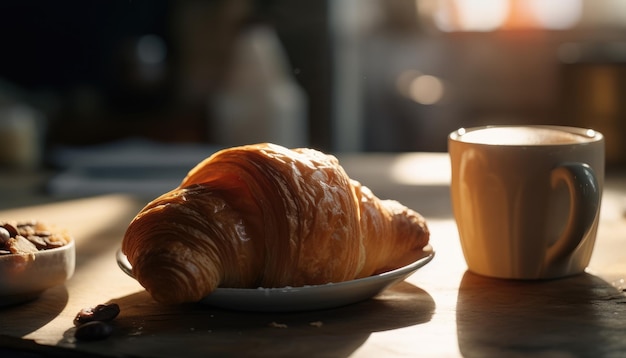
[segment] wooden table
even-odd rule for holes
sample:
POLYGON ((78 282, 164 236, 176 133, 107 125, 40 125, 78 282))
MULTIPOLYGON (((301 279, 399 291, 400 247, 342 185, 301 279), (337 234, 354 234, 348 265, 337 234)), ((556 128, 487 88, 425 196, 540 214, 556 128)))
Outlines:
POLYGON ((36 218, 67 227, 77 239, 77 265, 75 274, 66 284, 47 290, 35 301, 0 309, 0 356, 30 354, 70 357, 79 355, 149 357, 265 357, 269 356, 308 357, 514 357, 518 356, 557 357, 626 357, 626 233, 626 186, 622 176, 608 173, 597 243, 588 273, 559 280, 524 282, 488 279, 467 272, 450 208, 447 181, 447 155, 417 154, 402 155, 350 155, 341 157, 343 165, 352 177, 371 187, 381 197, 398 199, 422 213, 428 220, 436 255, 433 261, 405 280, 372 299, 344 307, 319 311, 288 313, 249 313, 223 310, 203 305, 162 306, 155 303, 141 286, 118 268, 115 259, 126 225, 148 199, 116 194, 13 208, 0 212, 0 219, 36 218), (103 341, 79 342, 73 338, 73 318, 81 308, 94 306, 105 302, 116 302, 122 307, 112 336, 103 341))

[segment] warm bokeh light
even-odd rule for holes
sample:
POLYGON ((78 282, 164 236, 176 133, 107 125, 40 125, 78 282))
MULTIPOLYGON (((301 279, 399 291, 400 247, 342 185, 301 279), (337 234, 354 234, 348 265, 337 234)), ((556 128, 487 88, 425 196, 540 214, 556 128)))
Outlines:
POLYGON ((485 32, 503 29, 533 29, 560 30, 570 29, 579 23, 583 14, 583 0, 450 0, 434 0, 426 6, 418 5, 418 9, 429 13, 438 29, 445 32, 463 31, 468 32, 485 32))
POLYGON ((580 20, 582 16, 582 0, 552 0, 548 1, 542 0, 529 0, 529 6, 541 27, 553 30, 562 30, 574 27, 580 20))
POLYGON ((411 83, 409 89, 410 97, 415 101, 421 104, 428 105, 434 104, 438 102, 442 99, 444 92, 444 85, 440 79, 434 76, 428 75, 422 75, 415 78, 411 83))
POLYGON ((410 99, 420 104, 427 105, 437 104, 444 96, 445 89, 443 81, 437 77, 430 75, 426 75, 416 70, 407 70, 398 75, 396 82, 396 86, 397 90, 401 95, 410 99))
POLYGON ((452 1, 439 1, 439 5, 434 17, 435 23, 440 30, 448 32, 453 31, 472 31, 483 32, 496 30, 503 24, 509 11, 510 5, 508 0, 454 0, 452 1))

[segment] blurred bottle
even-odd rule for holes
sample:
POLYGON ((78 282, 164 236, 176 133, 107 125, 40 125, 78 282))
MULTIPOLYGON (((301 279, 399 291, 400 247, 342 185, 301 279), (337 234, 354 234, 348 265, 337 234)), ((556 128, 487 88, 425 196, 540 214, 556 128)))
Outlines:
POLYGON ((42 160, 43 150, 43 134, 45 123, 45 119, 43 114, 37 110, 28 106, 21 104, 15 104, 4 107, 0 107, 0 168, 5 169, 12 169, 30 171, 39 169, 42 160))
POLYGON ((224 83, 212 97, 209 105, 213 119, 210 136, 217 144, 228 146, 267 142, 278 144, 288 147, 304 147, 308 145, 307 115, 308 101, 302 89, 293 78, 289 62, 276 33, 272 27, 264 24, 255 24, 243 29, 235 43, 231 67, 224 83))

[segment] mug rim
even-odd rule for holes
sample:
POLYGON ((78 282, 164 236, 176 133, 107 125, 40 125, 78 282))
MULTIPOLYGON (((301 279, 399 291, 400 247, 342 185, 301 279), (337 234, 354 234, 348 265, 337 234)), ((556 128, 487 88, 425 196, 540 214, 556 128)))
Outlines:
POLYGON ((527 146, 562 146, 588 144, 599 142, 604 139, 604 135, 599 131, 589 128, 571 126, 557 125, 514 124, 494 124, 492 125, 488 125, 469 127, 461 127, 455 130, 448 135, 448 139, 451 141, 475 145, 498 146, 510 146, 514 147, 527 146), (586 140, 579 142, 557 143, 527 144, 515 144, 497 143, 499 144, 486 143, 478 141, 465 141, 460 138, 467 133, 485 129, 496 128, 516 128, 540 128, 557 130, 573 134, 579 135, 586 138, 586 140))

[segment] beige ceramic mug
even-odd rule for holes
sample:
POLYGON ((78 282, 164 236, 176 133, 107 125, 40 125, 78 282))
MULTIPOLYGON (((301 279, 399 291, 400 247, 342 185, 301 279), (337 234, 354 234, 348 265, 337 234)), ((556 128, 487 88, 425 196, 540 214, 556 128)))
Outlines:
POLYGON ((451 161, 451 195, 453 211, 468 269, 475 273, 496 278, 527 279, 557 278, 582 273, 589 263, 595 241, 599 216, 604 176, 604 139, 601 133, 588 129, 558 126, 488 126, 460 129, 451 133, 448 139, 448 149, 451 161))

